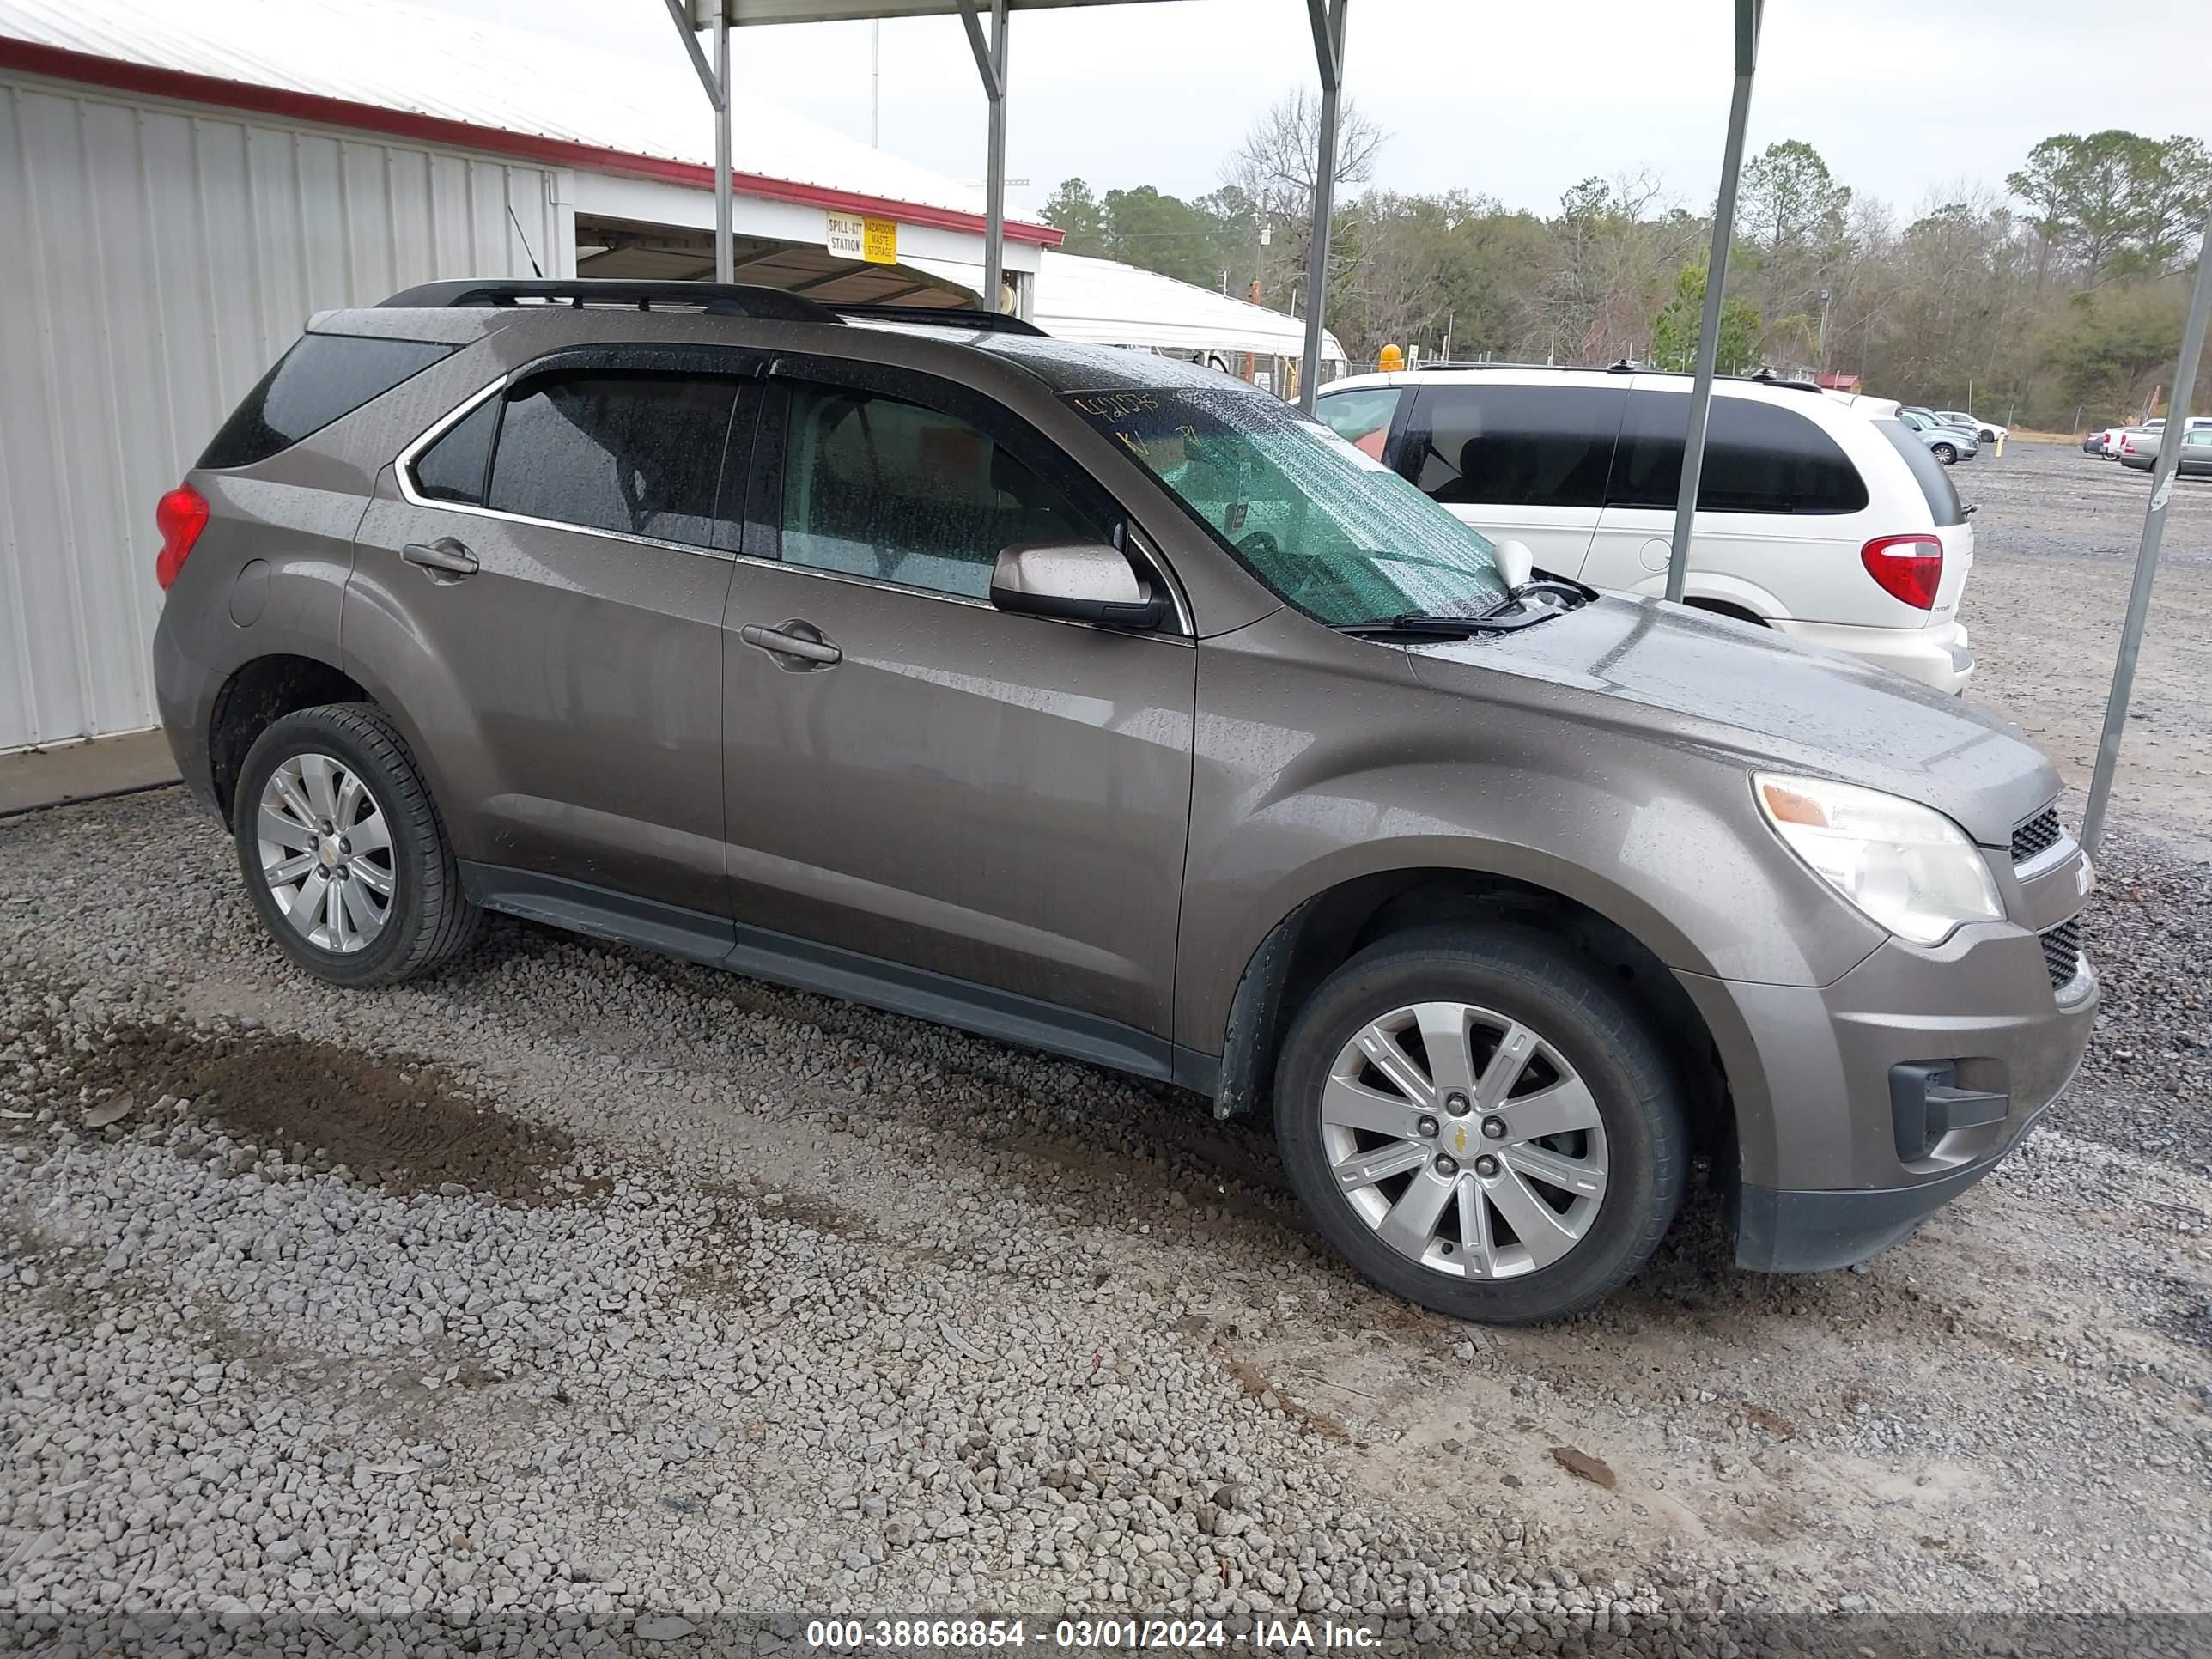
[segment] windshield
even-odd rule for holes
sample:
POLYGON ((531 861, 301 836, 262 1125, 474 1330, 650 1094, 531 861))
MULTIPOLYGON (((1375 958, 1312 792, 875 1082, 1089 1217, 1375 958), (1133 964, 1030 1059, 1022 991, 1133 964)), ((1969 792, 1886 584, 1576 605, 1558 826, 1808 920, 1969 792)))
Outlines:
POLYGON ((1095 427, 1120 441, 1177 501, 1255 577, 1291 605, 1325 623, 1341 627, 1413 612, 1473 616, 1486 611, 1506 597, 1489 542, 1389 470, 1326 428, 1262 393, 1226 386, 1219 390, 1178 387, 1065 394, 1065 400, 1095 427))

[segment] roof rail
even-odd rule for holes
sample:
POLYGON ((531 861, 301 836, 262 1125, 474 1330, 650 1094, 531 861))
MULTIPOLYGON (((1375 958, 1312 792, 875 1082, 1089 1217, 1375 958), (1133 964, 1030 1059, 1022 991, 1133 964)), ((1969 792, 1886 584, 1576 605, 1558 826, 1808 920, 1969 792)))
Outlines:
POLYGON ((1820 394, 1826 391, 1815 381, 1777 375, 1770 368, 1763 368, 1751 375, 1723 377, 1768 386, 1779 389, 1796 390, 1820 394))
POLYGON ((1542 365, 1499 360, 1424 359, 1408 367, 1417 371, 1486 368, 1512 368, 1518 369, 1556 367, 1554 365, 1542 365))
POLYGON ((654 304, 699 307, 709 314, 781 320, 835 323, 842 320, 836 312, 799 295, 766 286, 690 281, 573 278, 566 279, 465 279, 433 282, 405 289, 380 302, 381 307, 443 308, 476 307, 509 308, 527 299, 573 305, 617 305, 649 311, 654 304))
POLYGON ((981 331, 1044 337, 1046 331, 1032 323, 1009 313, 995 313, 972 307, 940 307, 890 303, 887 304, 841 304, 829 307, 841 316, 863 322, 875 321, 915 325, 937 325, 962 327, 981 331))
MULTIPOLYGON (((1565 373, 1651 374, 1688 377, 1689 371, 1658 369, 1636 360, 1624 357, 1607 365, 1427 360, 1413 367, 1419 370, 1511 370, 1518 372, 1541 370, 1565 373)), ((1717 375, 1715 380, 1765 386, 1779 389, 1821 393, 1824 390, 1816 382, 1779 376, 1768 368, 1752 374, 1717 375)))

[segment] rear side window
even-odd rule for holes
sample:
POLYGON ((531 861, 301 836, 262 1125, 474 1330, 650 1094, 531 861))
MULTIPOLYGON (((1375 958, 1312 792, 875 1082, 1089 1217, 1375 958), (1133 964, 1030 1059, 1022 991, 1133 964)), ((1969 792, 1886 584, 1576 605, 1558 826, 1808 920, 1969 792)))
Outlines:
POLYGON ((1381 386, 1351 390, 1316 398, 1316 411, 1322 420, 1342 437, 1374 459, 1383 460, 1389 431, 1404 392, 1397 386, 1381 386))
POLYGON ((263 460, 367 404, 458 349, 451 344, 395 339, 310 333, 303 336, 255 386, 206 448, 198 464, 204 468, 239 467, 263 460))
POLYGON ((1919 435, 1900 421, 1882 419, 1872 422, 1905 462, 1924 496, 1936 527, 1948 527, 1964 523, 1966 515, 1948 472, 1919 435))
MULTIPOLYGON (((716 501, 738 384, 733 379, 671 374, 588 371, 539 376, 509 392, 496 439, 483 504, 495 510, 568 525, 708 546, 716 544, 716 501)), ((437 446, 461 435, 465 421, 437 446)))
MULTIPOLYGON (((1856 469, 1834 441, 1813 421, 1792 410, 1750 398, 1716 396, 1711 404, 1707 441, 1698 501, 1699 511, 1793 515, 1850 514, 1865 509, 1869 497, 1856 469)), ((1610 507, 1673 508, 1679 494, 1690 399, 1685 393, 1633 392, 1607 497, 1610 507)))
POLYGON ((1601 507, 1626 394, 1607 387, 1479 384, 1420 387, 1404 443, 1400 469, 1437 501, 1446 504, 1595 507, 1601 507))

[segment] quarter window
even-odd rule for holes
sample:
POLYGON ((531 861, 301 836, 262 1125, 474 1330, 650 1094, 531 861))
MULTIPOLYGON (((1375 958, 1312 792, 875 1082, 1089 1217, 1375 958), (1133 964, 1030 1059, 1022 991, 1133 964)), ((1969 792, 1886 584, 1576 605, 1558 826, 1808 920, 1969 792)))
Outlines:
POLYGON ((416 492, 426 499, 475 505, 483 505, 493 442, 498 426, 500 399, 489 397, 420 454, 412 466, 412 478, 416 492))
POLYGON ((457 349, 450 344, 400 339, 307 333, 296 343, 252 391, 204 451, 198 465, 207 468, 238 467, 263 460, 376 398, 457 349))
POLYGON ((495 510, 565 524, 702 545, 715 545, 718 488, 736 398, 735 380, 672 374, 584 371, 537 377, 509 392, 491 465, 484 504, 495 510))
POLYGON ((1073 507, 1064 495, 978 428, 956 416, 888 397, 834 387, 800 386, 792 393, 785 453, 781 555, 786 562, 972 598, 987 598, 997 554, 1006 546, 1028 543, 1111 540, 1111 537, 1073 507))
MULTIPOLYGON (((1812 421, 1792 410, 1752 398, 1714 397, 1711 404, 1698 505, 1699 511, 1775 514, 1838 514, 1863 511, 1869 500, 1857 470, 1832 438, 1812 421)), ((1690 399, 1686 394, 1639 391, 1632 393, 1607 496, 1608 506, 1672 508, 1678 499, 1690 399)))
POLYGON ((1404 392, 1395 386, 1352 390, 1318 398, 1316 408, 1322 421, 1340 435, 1373 459, 1383 461, 1389 430, 1404 392))
POLYGON ((1609 387, 1492 384, 1424 386, 1419 392, 1400 468, 1434 499, 1447 505, 1528 506, 1597 508, 1602 505, 1624 400, 1623 392, 1609 387))

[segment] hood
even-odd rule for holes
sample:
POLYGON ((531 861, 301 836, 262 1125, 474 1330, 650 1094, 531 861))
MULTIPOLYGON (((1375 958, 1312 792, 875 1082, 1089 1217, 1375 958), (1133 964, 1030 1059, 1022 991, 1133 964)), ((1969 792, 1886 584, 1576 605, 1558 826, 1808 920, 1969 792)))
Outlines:
POLYGON ((1607 594, 1572 612, 1513 633, 1411 647, 1408 656, 1422 684, 1492 701, 1516 702, 1516 684, 1571 689, 1591 694, 1574 716, 1723 757, 1744 766, 1832 777, 1924 802, 1954 818, 1981 845, 2008 846, 2012 828, 2059 793, 2057 770, 2016 726, 1950 696, 1842 654, 1800 644, 1771 630, 1658 601, 1607 594))

